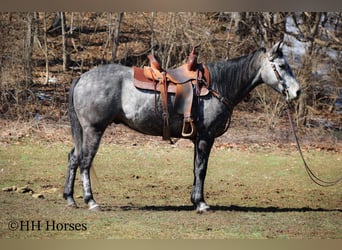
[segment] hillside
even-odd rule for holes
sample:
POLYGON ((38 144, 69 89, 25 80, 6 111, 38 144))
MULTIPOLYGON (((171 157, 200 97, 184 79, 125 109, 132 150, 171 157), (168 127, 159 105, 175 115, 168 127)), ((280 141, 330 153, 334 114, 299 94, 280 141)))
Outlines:
MULTIPOLYGON (((142 66, 147 64, 147 55, 152 52, 161 61, 164 68, 172 68, 184 62, 193 45, 200 44, 199 61, 208 62, 237 57, 249 53, 262 46, 269 46, 283 37, 286 31, 283 26, 293 13, 143 13, 124 13, 118 30, 118 13, 84 13, 66 12, 61 20, 57 13, 2 13, 0 17, 1 53, 1 104, 0 113, 4 124, 10 124, 14 121, 37 122, 41 124, 68 124, 67 111, 67 97, 70 84, 73 79, 91 68, 112 62, 115 40, 117 44, 114 62, 130 66, 142 66), (65 22, 64 29, 60 23, 65 22)), ((335 13, 328 13, 326 23, 335 21, 337 29, 325 33, 323 22, 318 22, 318 29, 315 41, 312 45, 310 64, 305 56, 298 59, 291 51, 291 40, 285 40, 290 52, 287 56, 297 78, 303 85, 305 97, 295 103, 295 117, 302 133, 309 139, 315 134, 315 139, 322 138, 339 142, 341 138, 342 123, 341 114, 336 107, 341 86, 340 77, 342 67, 339 58, 342 54, 337 52, 335 60, 328 57, 325 48, 338 50, 339 42, 324 45, 328 33, 337 38, 341 31, 340 16, 335 13), (323 63, 326 70, 323 76, 316 73, 323 63)), ((239 128, 250 136, 250 131, 262 129, 267 140, 289 138, 288 126, 281 97, 265 87, 260 87, 251 93, 235 110, 232 127, 239 128)), ((314 25, 318 14, 295 14, 308 21, 308 25, 314 25)), ((304 31, 304 22, 298 21, 298 28, 304 31)))

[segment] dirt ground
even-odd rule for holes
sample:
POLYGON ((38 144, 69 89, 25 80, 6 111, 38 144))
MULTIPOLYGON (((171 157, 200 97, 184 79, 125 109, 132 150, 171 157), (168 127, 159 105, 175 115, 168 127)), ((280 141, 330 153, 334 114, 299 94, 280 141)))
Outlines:
MULTIPOLYGON (((305 172, 288 129, 280 129, 272 133, 235 123, 227 133, 218 139, 212 152, 206 184, 205 195, 212 208, 212 212, 204 215, 198 215, 194 211, 189 198, 192 180, 192 143, 186 140, 179 140, 172 146, 160 138, 142 135, 120 125, 111 126, 106 132, 94 163, 98 179, 94 183, 94 193, 102 209, 101 213, 90 213, 82 200, 81 182, 78 178, 75 184, 75 196, 80 208, 75 210, 66 209, 62 193, 64 183, 68 152, 72 145, 68 123, 19 122, 2 120, 0 136, 0 177, 2 189, 14 186, 18 189, 27 187, 29 192, 7 191, 0 191, 2 222, 0 234, 1 238, 50 239, 88 238, 93 239, 113 238, 118 239, 279 239, 342 239, 341 201, 340 184, 332 188, 322 189, 311 182, 305 172), (41 194, 44 198, 33 198, 34 194, 41 194), (34 230, 38 223, 40 230, 34 230)), ((302 137, 305 156, 320 175, 330 179, 340 175, 341 151, 341 142, 331 135, 306 134, 302 137)), ((237 113, 237 122, 243 114, 237 113)))
MULTIPOLYGON (((264 114, 256 112, 246 112, 239 109, 233 112, 232 121, 230 127, 226 133, 220 137, 216 138, 214 147, 219 148, 233 148, 243 150, 251 148, 270 149, 274 147, 279 148, 286 148, 290 150, 296 150, 295 141, 287 117, 283 117, 274 128, 268 128, 264 120, 264 114)), ((72 143, 69 123, 68 118, 65 116, 58 121, 42 120, 37 121, 33 119, 27 122, 0 119, 0 143, 9 143, 28 138, 35 140, 49 142, 61 142, 72 143)), ((342 152, 342 135, 341 131, 330 131, 317 127, 315 128, 301 129, 296 131, 302 147, 304 149, 324 150, 338 152, 342 152)), ((156 145, 166 145, 170 142, 164 141, 160 137, 144 135, 128 128, 120 124, 113 124, 107 128, 102 139, 102 143, 112 143, 134 145, 132 144, 147 145, 151 144, 156 145)), ((182 139, 173 139, 178 145, 182 145, 186 147, 192 147, 191 141, 182 139)))

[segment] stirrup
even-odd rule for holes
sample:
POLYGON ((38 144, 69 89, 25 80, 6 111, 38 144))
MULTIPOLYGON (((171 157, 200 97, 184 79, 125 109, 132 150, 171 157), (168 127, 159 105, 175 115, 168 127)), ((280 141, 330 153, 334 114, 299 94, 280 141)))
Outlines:
POLYGON ((190 118, 186 119, 184 119, 183 124, 182 132, 182 136, 185 138, 192 138, 194 136, 195 132, 195 127, 192 119, 190 118))

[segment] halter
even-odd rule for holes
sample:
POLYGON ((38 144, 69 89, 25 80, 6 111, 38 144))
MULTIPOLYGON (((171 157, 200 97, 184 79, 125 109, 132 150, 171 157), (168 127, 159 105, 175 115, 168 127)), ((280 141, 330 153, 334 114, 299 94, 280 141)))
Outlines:
POLYGON ((279 72, 276 67, 275 63, 273 61, 274 59, 272 58, 270 58, 268 59, 274 72, 277 79, 279 83, 282 87, 283 88, 282 90, 282 94, 288 98, 289 93, 288 92, 288 87, 285 82, 285 81, 281 76, 279 72))

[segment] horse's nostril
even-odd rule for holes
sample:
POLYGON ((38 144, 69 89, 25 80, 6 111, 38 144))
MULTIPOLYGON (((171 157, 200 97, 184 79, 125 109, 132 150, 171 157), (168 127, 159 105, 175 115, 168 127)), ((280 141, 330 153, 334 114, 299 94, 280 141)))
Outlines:
POLYGON ((300 88, 298 91, 297 89, 296 96, 299 97, 301 93, 301 92, 300 88))

